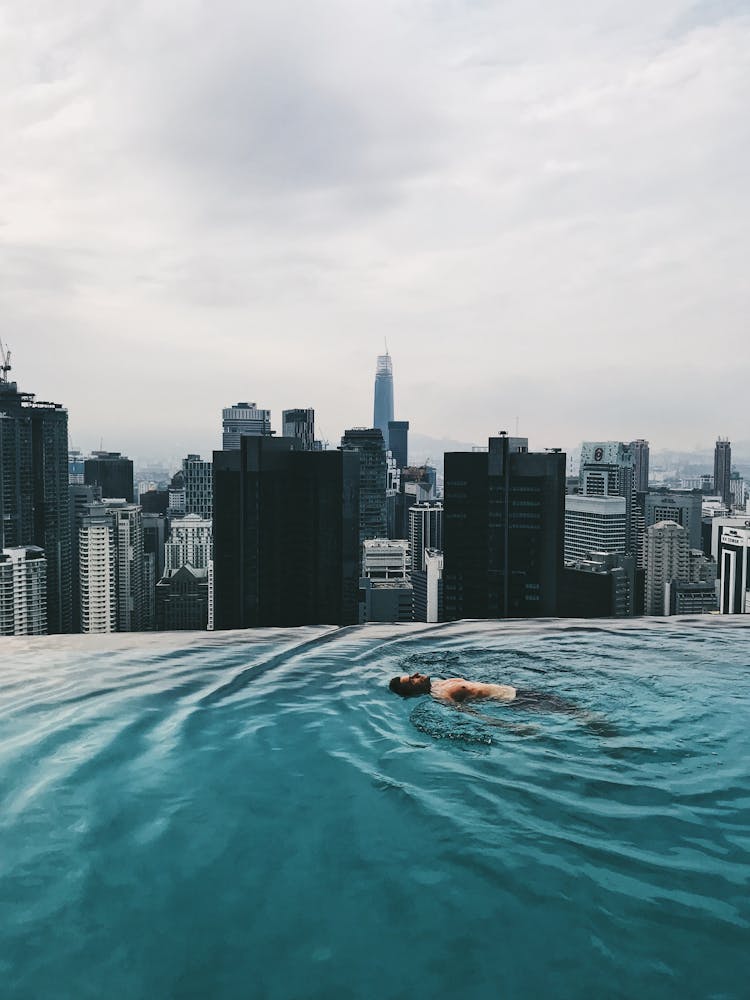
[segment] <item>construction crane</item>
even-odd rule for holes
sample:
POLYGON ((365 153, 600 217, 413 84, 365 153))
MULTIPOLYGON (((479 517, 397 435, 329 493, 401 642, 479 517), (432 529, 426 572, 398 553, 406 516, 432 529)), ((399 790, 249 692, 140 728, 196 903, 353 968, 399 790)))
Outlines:
POLYGON ((7 383, 8 381, 8 374, 11 369, 11 353, 9 349, 6 350, 1 339, 0 342, 0 360, 3 362, 0 365, 0 382, 7 383))

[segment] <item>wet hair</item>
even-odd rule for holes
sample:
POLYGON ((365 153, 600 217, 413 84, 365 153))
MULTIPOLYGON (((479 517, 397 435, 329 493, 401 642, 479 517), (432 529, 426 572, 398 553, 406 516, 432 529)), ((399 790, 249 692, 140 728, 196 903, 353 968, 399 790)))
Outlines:
POLYGON ((389 683, 389 689, 393 692, 405 698, 418 696, 424 694, 429 693, 431 687, 431 683, 429 678, 418 683, 411 680, 404 681, 401 676, 396 676, 391 679, 389 683))

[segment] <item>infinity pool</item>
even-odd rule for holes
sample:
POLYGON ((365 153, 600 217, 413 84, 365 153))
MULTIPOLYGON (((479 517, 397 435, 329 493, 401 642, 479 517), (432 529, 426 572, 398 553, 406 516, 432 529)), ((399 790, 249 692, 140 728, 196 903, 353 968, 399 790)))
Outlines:
POLYGON ((0 995, 4 998, 137 998, 190 997, 327 998, 746 998, 750 986, 750 621, 712 620, 641 620, 624 624, 491 622, 445 625, 0 641, 0 995), (416 671, 544 689, 577 702, 586 717, 482 705, 483 719, 445 707, 427 698, 403 701, 386 690, 390 675, 416 671))

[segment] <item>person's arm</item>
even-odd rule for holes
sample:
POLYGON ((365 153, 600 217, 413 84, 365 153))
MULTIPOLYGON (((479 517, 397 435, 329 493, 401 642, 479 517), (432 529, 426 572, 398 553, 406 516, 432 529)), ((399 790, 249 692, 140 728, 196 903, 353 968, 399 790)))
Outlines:
POLYGON ((518 735, 535 735, 538 731, 538 727, 530 724, 522 724, 510 722, 485 714, 466 704, 460 704, 452 701, 448 701, 456 710, 473 715, 485 723, 494 727, 506 729, 518 735))

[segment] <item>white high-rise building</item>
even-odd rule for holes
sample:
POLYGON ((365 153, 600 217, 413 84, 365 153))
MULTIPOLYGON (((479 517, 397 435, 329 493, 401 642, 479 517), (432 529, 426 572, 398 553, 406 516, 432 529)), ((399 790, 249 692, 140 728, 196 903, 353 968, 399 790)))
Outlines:
POLYGON ((664 615, 669 613, 667 584, 673 581, 688 581, 690 572, 689 561, 689 546, 688 533, 685 528, 673 521, 663 521, 649 527, 646 534, 645 615, 664 615))
POLYGON ((569 494, 565 498, 565 526, 564 559, 568 561, 584 559, 590 551, 625 554, 627 545, 627 500, 622 496, 592 496, 569 494))
POLYGON ((208 569, 212 554, 212 523, 210 519, 203 519, 194 514, 189 514, 182 518, 172 521, 169 538, 165 545, 165 571, 176 570, 188 564, 197 569, 208 569))
POLYGON ((43 549, 36 546, 15 546, 2 549, 0 553, 0 636, 42 635, 47 633, 47 562, 43 549))
POLYGON ((366 539, 363 544, 363 576, 374 581, 384 580, 407 579, 411 571, 411 558, 409 542, 401 539, 380 539, 366 539))
POLYGON ((719 609, 722 614, 750 614, 750 527, 734 527, 726 526, 720 537, 719 557, 720 579, 719 595, 720 599, 719 609))
POLYGON ((634 479, 635 473, 633 453, 629 445, 614 441, 582 443, 579 473, 579 494, 586 496, 611 497, 616 496, 623 497, 626 502, 626 554, 635 554, 637 547, 637 525, 634 508, 634 479))
POLYGON ((112 514, 101 501, 89 504, 79 519, 78 535, 81 629, 82 633, 108 633, 117 631, 117 592, 115 532, 112 514))
POLYGON ((271 434, 271 410, 259 409, 254 402, 240 402, 222 410, 223 424, 223 435, 222 444, 223 450, 239 450, 241 436, 246 435, 266 436, 271 434))
POLYGON ((442 584, 444 560, 442 551, 434 549, 427 549, 424 554, 424 570, 413 571, 412 578, 414 601, 414 620, 435 623, 442 620, 442 584))
POLYGON ((430 502, 412 505, 409 509, 409 536, 412 558, 412 570, 421 571, 425 569, 425 552, 429 549, 442 551, 443 543, 443 507, 442 502, 430 502))
POLYGON ((105 503, 113 518, 116 548, 117 597, 117 631, 142 631, 146 626, 147 606, 145 587, 143 523, 141 507, 121 500, 105 499, 105 503))

